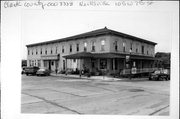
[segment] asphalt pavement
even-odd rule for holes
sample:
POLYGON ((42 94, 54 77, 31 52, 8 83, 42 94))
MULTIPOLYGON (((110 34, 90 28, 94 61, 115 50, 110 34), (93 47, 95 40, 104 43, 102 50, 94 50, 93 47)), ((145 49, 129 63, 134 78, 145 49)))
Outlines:
POLYGON ((32 113, 55 114, 88 114, 119 115, 162 115, 166 116, 169 115, 169 95, 170 90, 169 86, 171 81, 149 81, 146 79, 136 79, 132 80, 124 79, 118 79, 107 77, 96 77, 92 78, 83 77, 81 78, 72 76, 58 75, 49 76, 45 77, 29 76, 22 75, 22 90, 21 113, 32 113))

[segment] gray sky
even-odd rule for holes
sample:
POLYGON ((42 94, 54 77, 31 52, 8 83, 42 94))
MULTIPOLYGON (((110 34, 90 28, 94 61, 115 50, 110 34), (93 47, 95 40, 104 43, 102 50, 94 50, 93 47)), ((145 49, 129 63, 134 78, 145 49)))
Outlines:
POLYGON ((168 11, 173 9, 173 5, 169 5, 165 6, 163 5, 162 9, 156 9, 157 5, 149 9, 127 10, 119 10, 115 9, 111 10, 81 10, 75 9, 77 10, 24 10, 22 13, 22 33, 23 51, 22 51, 24 60, 26 57, 26 53, 27 53, 25 45, 35 43, 46 41, 63 38, 94 30, 106 27, 110 29, 132 35, 158 43, 155 48, 155 52, 171 52, 172 30, 172 14, 168 11))

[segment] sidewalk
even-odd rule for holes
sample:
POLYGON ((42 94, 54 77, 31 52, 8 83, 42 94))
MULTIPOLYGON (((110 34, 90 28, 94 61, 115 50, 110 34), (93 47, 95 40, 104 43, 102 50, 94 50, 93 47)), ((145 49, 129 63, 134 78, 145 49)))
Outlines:
POLYGON ((67 75, 63 74, 59 74, 51 73, 51 76, 57 76, 67 78, 80 79, 91 80, 95 80, 110 81, 115 81, 126 80, 130 80, 127 78, 116 78, 108 76, 93 76, 89 77, 82 75, 81 77, 78 75, 69 74, 67 75))

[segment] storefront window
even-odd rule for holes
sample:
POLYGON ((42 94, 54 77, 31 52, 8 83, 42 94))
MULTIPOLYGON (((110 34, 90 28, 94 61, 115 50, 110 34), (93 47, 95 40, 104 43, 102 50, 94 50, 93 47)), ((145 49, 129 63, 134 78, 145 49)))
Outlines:
POLYGON ((107 59, 100 59, 100 69, 107 69, 107 59))

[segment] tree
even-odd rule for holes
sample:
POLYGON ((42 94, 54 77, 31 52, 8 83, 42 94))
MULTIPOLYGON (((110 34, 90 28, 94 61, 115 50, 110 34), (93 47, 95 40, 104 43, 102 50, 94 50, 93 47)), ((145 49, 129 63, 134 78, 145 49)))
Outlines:
POLYGON ((155 55, 155 57, 157 60, 155 62, 155 66, 159 68, 170 68, 170 57, 171 53, 159 52, 158 51, 155 55))

